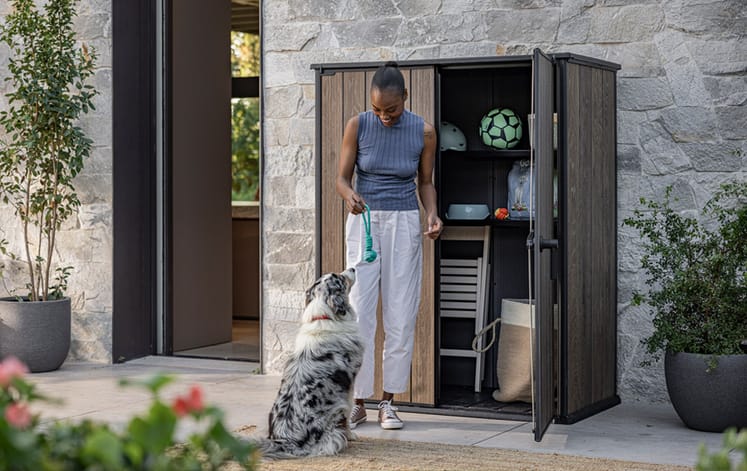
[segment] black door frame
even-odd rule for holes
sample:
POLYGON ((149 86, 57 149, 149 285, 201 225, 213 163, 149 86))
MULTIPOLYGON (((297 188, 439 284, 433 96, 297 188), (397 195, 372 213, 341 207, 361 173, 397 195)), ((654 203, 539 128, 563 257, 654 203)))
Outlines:
POLYGON ((145 0, 112 1, 112 98, 113 264, 112 361, 116 363, 156 353, 157 279, 157 127, 156 59, 157 29, 156 2, 145 0))
MULTIPOLYGON (((167 203, 172 198, 172 88, 172 0, 120 0, 112 2, 112 84, 113 106, 112 116, 113 140, 113 279, 112 362, 117 363, 153 354, 173 355, 173 283, 171 270, 172 262, 172 207, 167 203), (160 178, 163 206, 160 216, 163 229, 160 241, 158 230, 158 174, 159 144, 163 160, 160 178), (162 283, 162 343, 159 352, 158 305, 158 282, 162 283), (162 21, 162 60, 158 60, 158 21, 162 21), (163 274, 159 281, 158 247, 161 243, 163 274), (161 102, 157 94, 159 64, 162 68, 161 102), (163 111, 161 122, 157 121, 159 105, 163 111), (160 18, 158 6, 159 1, 163 3, 160 18), (163 130, 159 143, 158 125, 163 130)), ((260 96, 263 83, 260 72, 260 78, 234 79, 237 96, 260 96)), ((262 168, 264 152, 260 152, 260 168, 262 168)))

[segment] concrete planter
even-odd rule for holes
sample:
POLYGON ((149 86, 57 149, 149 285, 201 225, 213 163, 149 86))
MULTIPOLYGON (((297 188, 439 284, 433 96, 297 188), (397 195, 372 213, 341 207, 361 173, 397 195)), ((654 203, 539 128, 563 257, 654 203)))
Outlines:
POLYGON ((54 301, 36 302, 20 302, 13 298, 0 298, 0 358, 12 355, 25 363, 31 372, 51 371, 59 368, 65 360, 69 352, 71 336, 71 306, 69 298, 54 301))
POLYGON ((744 395, 747 390, 747 354, 737 355, 716 355, 718 365, 711 371, 707 371, 711 355, 684 353, 666 353, 665 360, 665 376, 670 399, 677 413, 686 426, 693 429, 710 432, 721 432, 732 426, 739 428, 747 427, 747 409, 744 395))

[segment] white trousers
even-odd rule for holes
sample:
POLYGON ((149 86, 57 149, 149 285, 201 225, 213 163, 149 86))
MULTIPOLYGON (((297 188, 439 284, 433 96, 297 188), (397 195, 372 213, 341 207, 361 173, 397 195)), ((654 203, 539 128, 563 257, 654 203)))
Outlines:
POLYGON ((390 393, 401 393, 408 389, 414 339, 414 333, 420 300, 422 276, 422 234, 418 210, 405 211, 371 211, 371 234, 377 257, 371 264, 361 260, 365 247, 365 228, 361 215, 348 215, 346 223, 346 266, 356 268, 356 281, 350 293, 350 301, 357 314, 361 333, 365 343, 363 363, 355 381, 354 398, 363 399, 371 397, 374 393, 374 345, 377 322, 377 303, 381 289, 383 326, 385 335, 383 353, 383 390, 390 393))

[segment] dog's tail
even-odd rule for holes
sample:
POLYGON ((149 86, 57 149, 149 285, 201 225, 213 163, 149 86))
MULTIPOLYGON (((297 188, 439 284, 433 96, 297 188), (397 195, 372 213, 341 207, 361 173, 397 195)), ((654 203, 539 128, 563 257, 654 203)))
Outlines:
MULTIPOLYGON (((346 447, 348 443, 348 437, 341 432, 327 435, 327 439, 311 444, 307 442, 305 445, 300 445, 295 441, 291 439, 287 440, 263 438, 251 438, 250 441, 258 448, 262 459, 271 460, 300 458, 310 456, 331 456, 336 455, 346 447)), ((355 439, 353 434, 350 439, 355 439)))
POLYGON ((309 450, 299 447, 291 442, 278 440, 272 440, 268 438, 260 438, 256 439, 251 439, 252 443, 257 447, 263 459, 272 460, 300 458, 309 455, 309 450))

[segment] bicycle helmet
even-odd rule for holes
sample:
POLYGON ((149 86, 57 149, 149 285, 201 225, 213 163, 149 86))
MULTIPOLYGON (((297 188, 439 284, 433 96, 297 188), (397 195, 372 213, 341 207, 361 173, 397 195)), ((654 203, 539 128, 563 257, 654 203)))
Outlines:
POLYGON ((458 127, 446 121, 442 121, 440 127, 440 151, 450 150, 465 151, 467 147, 465 135, 463 133, 458 127))

